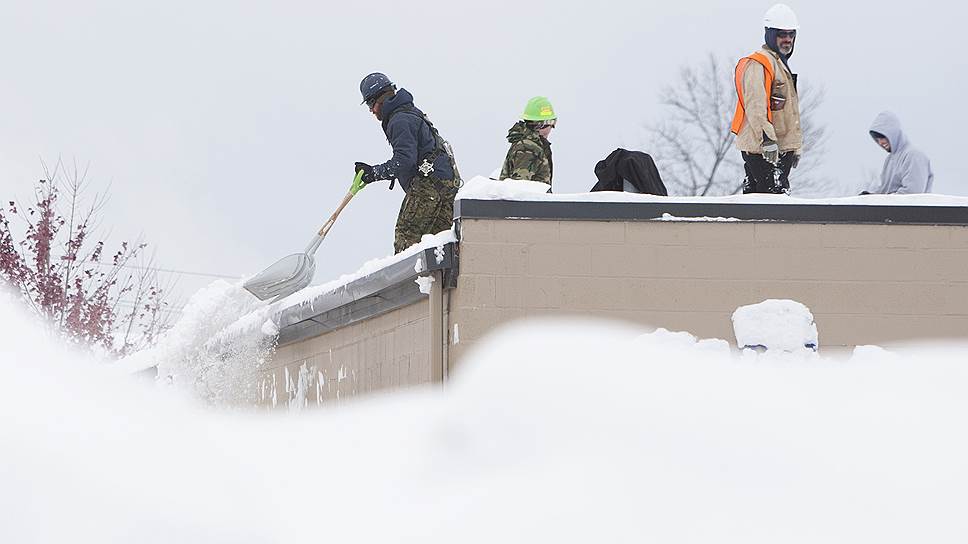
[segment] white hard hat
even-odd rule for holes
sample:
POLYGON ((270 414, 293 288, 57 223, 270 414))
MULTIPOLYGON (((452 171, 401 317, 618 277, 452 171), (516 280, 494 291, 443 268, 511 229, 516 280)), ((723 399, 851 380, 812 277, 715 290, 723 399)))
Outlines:
POLYGON ((773 28, 781 30, 799 30, 799 23, 796 15, 790 7, 784 4, 776 4, 767 11, 764 16, 764 26, 767 28, 773 28))

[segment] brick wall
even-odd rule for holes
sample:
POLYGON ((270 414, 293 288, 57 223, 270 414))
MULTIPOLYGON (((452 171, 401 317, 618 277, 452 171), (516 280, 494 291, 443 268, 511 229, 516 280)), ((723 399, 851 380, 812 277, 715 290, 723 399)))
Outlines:
POLYGON ((460 343, 452 347, 451 363, 496 325, 518 317, 569 314, 602 316, 734 341, 730 316, 738 306, 773 298, 790 298, 808 305, 816 317, 822 346, 850 346, 862 344, 887 344, 904 340, 968 336, 968 226, 797 224, 774 222, 564 221, 464 219, 461 226, 459 287, 452 293, 451 332, 457 324, 460 343))
POLYGON ((431 379, 428 347, 429 329, 428 304, 426 300, 305 340, 279 347, 260 384, 262 404, 286 409, 290 401, 303 400, 305 405, 314 406, 365 393, 391 390, 429 383, 431 379), (304 368, 303 387, 304 395, 299 392, 300 371, 304 368))
MULTIPOLYGON (((822 348, 871 344, 887 345, 906 340, 968 337, 968 226, 823 224, 770 222, 571 221, 487 219, 465 219, 461 221, 460 270, 456 288, 445 293, 445 358, 453 371, 465 353, 493 329, 517 318, 560 315, 599 316, 734 341, 730 316, 737 307, 771 298, 789 298, 806 304, 815 314, 822 348)), ((390 390, 431 383, 429 301, 425 299, 385 314, 279 348, 261 383, 265 404, 285 407, 292 401, 312 406, 370 392, 390 390)))

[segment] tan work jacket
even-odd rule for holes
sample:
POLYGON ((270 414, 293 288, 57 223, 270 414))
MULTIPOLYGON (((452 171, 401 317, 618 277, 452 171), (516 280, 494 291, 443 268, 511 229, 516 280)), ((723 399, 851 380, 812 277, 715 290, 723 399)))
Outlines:
POLYGON ((748 62, 743 79, 743 94, 745 113, 745 120, 735 140, 738 149, 747 153, 762 154, 763 136, 777 143, 781 153, 793 151, 800 155, 802 144, 802 136, 798 95, 793 82, 793 75, 775 52, 764 46, 761 51, 771 61, 775 75, 773 94, 783 96, 786 100, 784 109, 772 112, 773 119, 771 124, 767 116, 769 100, 765 91, 765 70, 758 62, 748 62))

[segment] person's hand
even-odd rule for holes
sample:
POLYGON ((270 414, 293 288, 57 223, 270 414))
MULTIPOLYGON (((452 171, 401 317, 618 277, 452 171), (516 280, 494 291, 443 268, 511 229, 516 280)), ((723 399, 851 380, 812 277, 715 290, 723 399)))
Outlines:
POLYGON ((362 172, 361 180, 363 184, 368 184, 374 182, 375 180, 374 170, 373 167, 365 163, 359 162, 355 162, 355 171, 358 175, 358 173, 362 172))
POLYGON ((779 161, 779 148, 777 142, 768 142, 763 144, 762 148, 763 154, 764 159, 775 166, 777 166, 779 161))
POLYGON ((800 161, 801 155, 799 154, 795 154, 793 159, 792 162, 792 168, 797 168, 800 161))

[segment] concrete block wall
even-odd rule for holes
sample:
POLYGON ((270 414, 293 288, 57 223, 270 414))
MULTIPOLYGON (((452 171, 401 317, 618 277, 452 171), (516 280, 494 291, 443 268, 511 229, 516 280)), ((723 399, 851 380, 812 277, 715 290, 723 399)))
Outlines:
POLYGON ((387 391, 429 383, 431 379, 429 345, 429 322, 428 301, 423 301, 311 338, 278 348, 271 363, 262 375, 260 399, 262 404, 282 409, 299 404, 310 407, 325 403, 332 404, 349 397, 372 392, 387 391))
POLYGON ((459 343, 451 347, 451 366, 491 328, 519 317, 568 314, 602 316, 734 341, 730 316, 737 307, 771 298, 790 298, 810 306, 819 327, 821 347, 889 343, 915 339, 968 338, 968 227, 890 224, 827 224, 764 222, 646 221, 642 222, 464 219, 461 224, 459 287, 451 293, 451 330, 459 329, 459 343))

